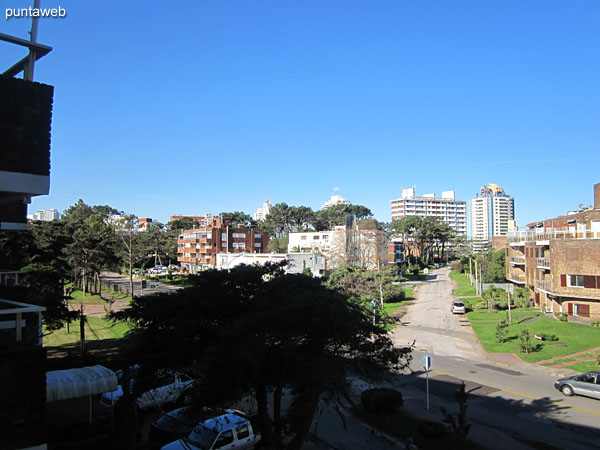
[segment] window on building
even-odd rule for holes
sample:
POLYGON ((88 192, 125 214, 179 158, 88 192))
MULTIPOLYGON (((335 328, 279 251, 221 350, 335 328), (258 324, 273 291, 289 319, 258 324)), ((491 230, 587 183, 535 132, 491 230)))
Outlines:
POLYGON ((567 286, 570 287, 584 287, 584 276, 582 275, 573 275, 569 274, 571 275, 567 275, 567 286))
POLYGON ((246 237, 245 233, 233 233, 233 238, 244 238, 246 237))
POLYGON ((255 234, 255 239, 261 239, 262 237, 262 235, 260 234, 255 234))
POLYGON ((227 237, 226 233, 221 233, 221 240, 223 240, 223 241, 227 239, 227 237))
POLYGON ((581 261, 583 258, 583 249, 581 248, 567 248, 567 260, 570 261, 581 261))
POLYGON ((299 238, 301 238, 301 240, 307 240, 307 236, 305 235, 303 235, 299 238))
POLYGON ((328 240, 329 236, 330 235, 324 235, 322 236, 323 240, 328 240))
POLYGON ((254 244, 255 248, 259 248, 263 246, 262 245, 261 243, 256 243, 254 244))
POLYGON ((313 240, 319 240, 320 239, 319 235, 314 235, 313 238, 313 240))
POLYGON ((245 248, 245 243, 241 242, 234 242, 233 244, 233 248, 245 248))

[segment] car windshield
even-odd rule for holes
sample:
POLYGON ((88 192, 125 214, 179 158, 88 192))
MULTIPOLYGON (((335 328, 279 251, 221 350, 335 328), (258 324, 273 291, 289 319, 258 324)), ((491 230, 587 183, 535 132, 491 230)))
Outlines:
POLYGON ((188 438, 191 443, 199 448, 206 449, 210 448, 216 437, 218 433, 215 431, 207 428, 201 424, 193 429, 188 438))
POLYGON ((455 301, 454 306, 459 307, 464 307, 464 303, 460 302, 456 302, 455 301))

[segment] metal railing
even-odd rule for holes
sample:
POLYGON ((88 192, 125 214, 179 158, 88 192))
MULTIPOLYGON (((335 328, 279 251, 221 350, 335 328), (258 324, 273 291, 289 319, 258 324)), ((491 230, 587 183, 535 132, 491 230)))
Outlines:
POLYGON ((552 281, 536 280, 536 287, 539 289, 550 292, 552 291, 552 281))
POLYGON ((523 242, 544 241, 556 239, 558 240, 575 239, 600 239, 600 231, 578 230, 579 231, 571 230, 554 230, 544 232, 522 231, 512 232, 507 234, 507 240, 509 243, 514 242, 523 242))
POLYGON ((510 280, 522 283, 525 283, 526 279, 525 275, 518 274, 514 273, 510 273, 510 280))
POLYGON ((538 267, 550 267, 550 259, 548 258, 536 258, 536 263, 538 267))

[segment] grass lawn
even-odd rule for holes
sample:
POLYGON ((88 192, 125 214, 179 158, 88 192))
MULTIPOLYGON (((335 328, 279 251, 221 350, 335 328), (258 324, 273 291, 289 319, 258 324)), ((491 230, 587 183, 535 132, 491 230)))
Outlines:
POLYGON ((450 271, 450 278, 457 283, 458 287, 453 291, 457 297, 466 296, 475 296, 477 295, 475 287, 472 286, 466 274, 464 273, 459 274, 454 271, 450 271))
POLYGON ((189 287, 193 285, 189 280, 188 276, 182 275, 184 276, 173 276, 171 280, 167 277, 148 277, 146 276, 140 277, 150 282, 159 282, 170 285, 175 286, 189 287))
POLYGON ((68 301, 75 303, 85 303, 92 304, 90 303, 103 304, 107 302, 98 295, 89 294, 83 295, 83 291, 76 289, 71 294, 72 299, 68 301))
MULTIPOLYGON (((117 339, 121 339, 130 328, 127 323, 121 322, 114 323, 108 320, 96 317, 87 317, 86 330, 86 340, 93 341, 97 341, 117 339)), ((78 343, 80 339, 80 326, 79 321, 75 321, 70 324, 69 333, 66 326, 59 330, 55 331, 48 335, 43 337, 43 347, 56 347, 78 343)), ((44 329, 44 333, 48 332, 44 329)))
POLYGON ((515 353, 525 360, 531 362, 535 362, 560 356, 565 356, 599 346, 600 342, 600 329, 581 324, 560 322, 550 317, 546 317, 538 310, 531 308, 520 308, 512 310, 513 325, 508 327, 508 341, 504 343, 498 343, 495 336, 496 326, 499 321, 507 318, 507 311, 501 311, 491 314, 479 311, 473 311, 466 313, 477 336, 480 342, 488 352, 500 352, 515 353), (532 336, 532 343, 540 346, 539 350, 528 354, 522 353, 520 349, 518 336, 523 328, 527 328, 532 336), (534 340, 533 335, 542 333, 553 334, 560 339, 555 342, 534 340))
MULTIPOLYGON (((82 291, 76 288, 71 294, 73 300, 68 300, 73 303, 96 304, 105 304, 108 302, 98 295, 88 293, 84 296, 82 291)), ((128 301, 132 301, 131 297, 125 294, 126 293, 117 292, 111 289, 103 288, 102 291, 113 295, 119 298, 125 299, 128 301)))
POLYGON ((567 368, 581 372, 586 372, 594 370, 600 370, 600 366, 597 362, 593 361, 588 361, 567 366, 567 368))
POLYGON ((390 315, 395 312, 399 309, 404 305, 406 301, 412 300, 414 299, 413 295, 414 289, 407 287, 403 287, 405 294, 405 300, 397 302, 389 303, 384 303, 384 310, 387 315, 390 315))

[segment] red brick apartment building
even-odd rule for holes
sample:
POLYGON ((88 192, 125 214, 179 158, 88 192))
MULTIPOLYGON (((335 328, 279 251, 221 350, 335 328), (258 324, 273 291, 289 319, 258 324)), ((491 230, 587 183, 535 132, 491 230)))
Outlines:
POLYGON ((562 312, 585 321, 600 321, 600 182, 594 186, 594 206, 578 212, 530 224, 528 230, 511 233, 507 236, 508 245, 506 251, 506 278, 518 286, 528 286, 533 289, 535 304, 543 311, 550 313, 562 312))
POLYGON ((178 240, 178 260, 182 267, 186 268, 193 273, 203 269, 216 267, 216 253, 268 253, 269 235, 261 230, 239 226, 234 227, 222 222, 221 218, 215 216, 210 222, 205 221, 203 226, 199 226, 192 229, 183 231, 178 240))

